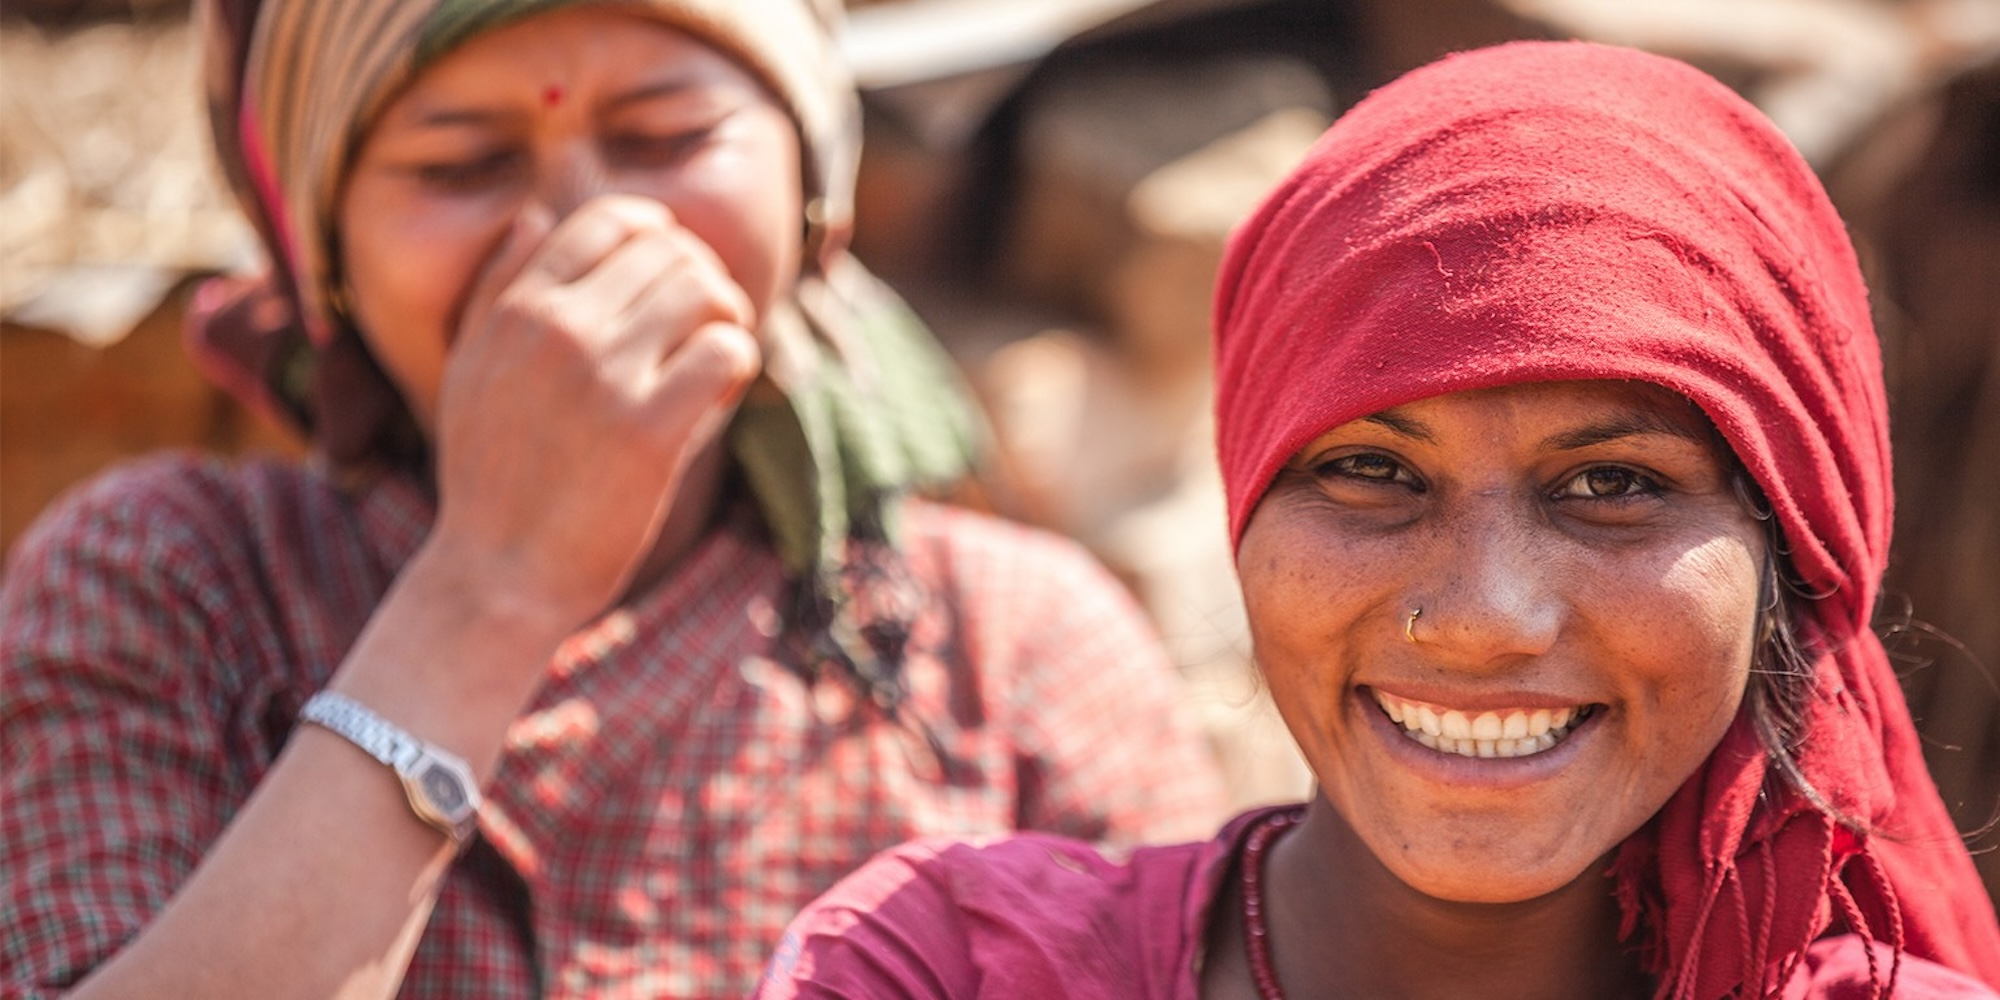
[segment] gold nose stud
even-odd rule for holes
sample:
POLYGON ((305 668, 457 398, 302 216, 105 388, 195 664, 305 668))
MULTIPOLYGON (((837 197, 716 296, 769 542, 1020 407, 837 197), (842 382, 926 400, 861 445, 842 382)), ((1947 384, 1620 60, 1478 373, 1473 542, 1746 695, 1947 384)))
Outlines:
POLYGON ((1422 607, 1412 608, 1408 614, 1405 626, 1405 634, 1408 641, 1415 643, 1419 642, 1414 633, 1414 628, 1423 611, 1422 607))

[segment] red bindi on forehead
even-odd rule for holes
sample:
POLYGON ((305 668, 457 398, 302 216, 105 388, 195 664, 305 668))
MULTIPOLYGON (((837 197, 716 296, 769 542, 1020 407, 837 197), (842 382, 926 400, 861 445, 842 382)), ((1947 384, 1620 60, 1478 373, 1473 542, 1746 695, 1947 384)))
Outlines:
POLYGON ((566 95, 564 90, 561 86, 552 84, 544 88, 542 95, 542 102, 545 107, 553 109, 561 105, 566 95))

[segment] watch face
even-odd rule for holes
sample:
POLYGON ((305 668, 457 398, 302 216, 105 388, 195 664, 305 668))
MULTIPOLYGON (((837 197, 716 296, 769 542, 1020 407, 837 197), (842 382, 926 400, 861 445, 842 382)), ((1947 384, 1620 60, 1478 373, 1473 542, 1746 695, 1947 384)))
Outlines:
POLYGON ((467 798, 464 787, 458 776, 442 765, 433 764, 424 770, 420 780, 425 794, 440 812, 449 817, 454 816, 466 806, 467 798))

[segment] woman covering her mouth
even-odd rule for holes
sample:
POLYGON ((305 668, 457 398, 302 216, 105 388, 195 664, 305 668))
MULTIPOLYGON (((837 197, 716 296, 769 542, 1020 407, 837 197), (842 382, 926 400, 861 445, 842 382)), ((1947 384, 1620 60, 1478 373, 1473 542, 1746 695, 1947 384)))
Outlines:
POLYGON ((813 0, 213 0, 205 4, 218 152, 265 239, 274 273, 264 285, 208 298, 194 338, 216 376, 304 424, 315 446, 309 463, 160 458, 109 475, 54 508, 16 550, 0 598, 0 995, 151 998, 743 996, 796 910, 875 853, 912 837, 1036 828, 1123 843, 1197 836, 1213 826, 1219 791, 1204 746, 1172 717, 1174 672, 1125 593, 1072 544, 911 495, 963 482, 978 434, 946 359, 906 309, 846 254, 859 106, 832 39, 838 4, 813 0))
POLYGON ((1892 499, 1879 356, 1860 274, 1842 226, 1806 165, 1761 114, 1689 66, 1635 51, 1578 43, 1521 43, 1447 58, 1377 91, 1341 119, 1233 238, 1220 276, 1215 316, 1219 446, 1241 581, 1262 674, 1318 781, 1312 801, 1239 816, 1214 841, 1114 856, 1046 836, 907 845, 855 874, 793 922, 761 996, 1132 997, 1990 997, 2000 978, 1995 916, 1924 767, 1911 720, 1870 619, 1888 549, 1892 499))

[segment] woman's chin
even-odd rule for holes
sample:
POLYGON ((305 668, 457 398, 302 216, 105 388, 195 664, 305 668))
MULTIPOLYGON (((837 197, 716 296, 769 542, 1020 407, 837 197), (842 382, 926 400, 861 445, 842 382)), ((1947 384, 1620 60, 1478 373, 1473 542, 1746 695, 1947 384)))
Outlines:
POLYGON ((1472 824, 1469 830, 1440 829, 1414 836, 1408 831, 1362 831, 1362 837, 1387 873, 1412 892, 1436 901, 1459 904, 1502 905, 1526 903, 1559 893, 1586 880, 1598 882, 1610 856, 1580 851, 1557 831, 1504 831, 1491 824, 1472 824))
POLYGON ((1555 894, 1574 884, 1587 873, 1580 870, 1543 870, 1500 874, 1490 867, 1480 866, 1476 868, 1437 869, 1423 872, 1395 873, 1398 879, 1416 893, 1441 902, 1472 905, 1506 905, 1526 903, 1555 894))

